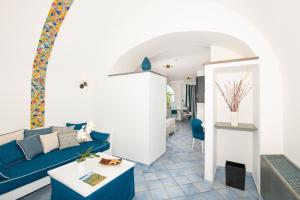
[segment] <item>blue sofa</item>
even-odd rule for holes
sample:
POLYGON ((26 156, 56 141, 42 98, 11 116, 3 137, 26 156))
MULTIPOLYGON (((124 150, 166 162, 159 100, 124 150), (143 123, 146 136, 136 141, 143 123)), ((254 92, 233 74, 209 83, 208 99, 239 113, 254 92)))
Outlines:
POLYGON ((11 165, 7 166, 6 170, 10 179, 0 179, 0 195, 4 194, 20 187, 28 184, 43 178, 47 176, 47 171, 58 167, 76 160, 79 156, 78 154, 85 152, 88 148, 93 147, 93 152, 102 152, 108 150, 110 147, 110 143, 106 140, 109 136, 108 134, 96 132, 94 130, 91 134, 93 141, 82 143, 78 146, 67 148, 61 150, 57 149, 48 153, 39 155, 30 160, 23 159, 11 165))

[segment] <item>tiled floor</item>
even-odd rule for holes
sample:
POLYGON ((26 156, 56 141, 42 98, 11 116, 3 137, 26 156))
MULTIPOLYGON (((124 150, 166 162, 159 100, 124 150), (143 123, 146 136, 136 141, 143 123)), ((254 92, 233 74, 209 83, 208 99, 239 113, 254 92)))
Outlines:
MULTIPOLYGON (((246 180, 246 190, 243 191, 231 188, 225 186, 224 168, 218 168, 215 180, 213 184, 209 184, 203 180, 203 168, 204 161, 203 156, 200 151, 200 144, 196 143, 194 150, 191 149, 192 139, 189 123, 178 123, 178 131, 167 139, 167 152, 151 166, 146 166, 138 163, 135 168, 135 188, 136 194, 133 200, 154 200, 161 199, 184 200, 236 200, 240 199, 247 200, 259 200, 258 195, 251 175, 247 175, 246 180)), ((47 186, 23 198, 23 200, 50 200, 51 187, 47 186)))
POLYGON ((236 200, 240 199, 251 200, 259 200, 252 176, 249 173, 246 178, 246 190, 243 191, 225 186, 224 168, 218 168, 215 180, 213 184, 208 183, 203 180, 203 172, 204 158, 201 152, 200 143, 196 143, 194 150, 191 149, 192 141, 192 135, 189 123, 186 122, 178 124, 178 131, 167 139, 167 152, 150 167, 139 164, 136 165, 135 172, 135 177, 136 193, 135 200, 155 200, 159 199, 194 200, 236 200))

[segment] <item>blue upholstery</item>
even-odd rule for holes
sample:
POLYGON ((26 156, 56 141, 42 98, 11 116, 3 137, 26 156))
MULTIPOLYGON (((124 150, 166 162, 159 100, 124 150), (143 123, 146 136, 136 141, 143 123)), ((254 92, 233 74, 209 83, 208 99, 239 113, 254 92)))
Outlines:
POLYGON ((205 138, 204 130, 203 129, 202 125, 202 121, 198 119, 192 119, 191 122, 192 131, 193 135, 193 138, 201 140, 204 140, 205 138))
POLYGON ((53 179, 51 179, 52 192, 51 195, 51 200, 71 199, 74 200, 128 200, 132 200, 134 196, 135 192, 134 183, 134 168, 131 168, 107 184, 102 187, 101 188, 85 198, 76 192, 69 188, 63 184, 53 179))
POLYGON ((24 132, 24 138, 26 138, 30 137, 34 135, 41 135, 50 134, 52 132, 52 128, 50 126, 49 128, 45 128, 31 129, 32 130, 25 129, 24 132))
POLYGON ((7 170, 5 166, 3 166, 0 162, 0 180, 3 179, 8 179, 9 177, 7 173, 7 170))
POLYGON ((34 157, 42 153, 43 153, 43 148, 40 140, 39 135, 33 135, 33 136, 26 138, 23 140, 21 140, 17 141, 17 143, 22 150, 27 160, 31 160, 34 157))
POLYGON ((11 141, 11 142, 1 145, 0 146, 0 162, 3 166, 7 166, 14 163, 15 162, 25 159, 25 157, 21 149, 16 142, 17 141, 11 141))
POLYGON ((94 147, 93 152, 102 152, 110 148, 110 144, 107 142, 90 141, 92 142, 88 142, 82 143, 78 146, 65 149, 61 150, 55 150, 45 154, 41 154, 35 157, 31 160, 23 160, 12 165, 7 168, 7 173, 10 178, 5 180, 6 179, 0 179, 0 195, 32 182, 38 180, 47 176, 47 171, 65 164, 72 162, 78 158, 78 153, 82 153, 86 151, 89 147, 94 147))
POLYGON ((108 140, 109 136, 109 134, 105 133, 98 132, 94 131, 93 130, 90 134, 90 135, 92 139, 97 141, 104 142, 108 140))
POLYGON ((68 127, 75 126, 74 129, 74 130, 78 130, 77 131, 83 128, 83 126, 86 126, 87 122, 83 122, 85 123, 72 124, 74 123, 66 123, 67 128, 68 127))

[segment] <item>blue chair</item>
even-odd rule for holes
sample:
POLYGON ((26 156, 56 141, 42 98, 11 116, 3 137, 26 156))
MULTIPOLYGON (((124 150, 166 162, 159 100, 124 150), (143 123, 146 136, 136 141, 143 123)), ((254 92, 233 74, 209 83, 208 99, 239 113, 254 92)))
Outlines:
POLYGON ((197 139, 201 141, 202 151, 203 153, 204 147, 203 149, 204 145, 205 135, 204 130, 202 126, 202 121, 198 119, 195 119, 195 118, 191 120, 191 125, 193 137, 192 149, 193 149, 195 141, 195 139, 197 139))

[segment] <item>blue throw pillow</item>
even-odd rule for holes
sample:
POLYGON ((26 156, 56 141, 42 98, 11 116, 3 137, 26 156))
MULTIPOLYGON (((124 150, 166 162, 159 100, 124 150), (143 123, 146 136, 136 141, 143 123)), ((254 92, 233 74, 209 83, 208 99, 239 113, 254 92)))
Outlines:
POLYGON ((8 177, 6 169, 0 162, 0 179, 9 179, 9 175, 8 177))
POLYGON ((31 129, 32 130, 25 129, 24 132, 24 138, 26 138, 30 137, 34 135, 43 135, 52 133, 52 129, 50 126, 49 128, 45 128, 31 129))
POLYGON ((76 124, 70 123, 66 123, 67 128, 68 127, 72 126, 76 126, 74 128, 74 130, 80 130, 84 127, 82 126, 86 126, 87 122, 83 123, 76 124))
POLYGON ((21 140, 17 141, 17 144, 20 146, 24 153, 27 160, 30 160, 37 155, 43 153, 43 150, 42 145, 40 141, 39 135, 35 135, 28 138, 23 139, 25 140, 21 140))
POLYGON ((15 140, 8 143, 1 145, 0 146, 0 162, 3 166, 7 166, 11 164, 16 162, 17 161, 24 159, 25 157, 22 151, 18 145, 17 144, 15 140))
POLYGON ((95 132, 97 131, 92 131, 90 134, 90 135, 93 140, 104 142, 108 140, 109 136, 109 134, 105 133, 95 132))

